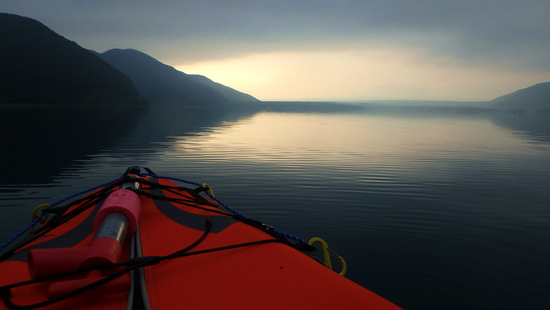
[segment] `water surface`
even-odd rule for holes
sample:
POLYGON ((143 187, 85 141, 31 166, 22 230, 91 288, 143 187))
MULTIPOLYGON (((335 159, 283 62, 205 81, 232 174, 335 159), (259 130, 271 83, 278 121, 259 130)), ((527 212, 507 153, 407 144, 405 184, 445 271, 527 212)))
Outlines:
MULTIPOLYGON (((56 173, 42 174, 39 168, 17 178, 18 182, 3 181, 0 191, 1 235, 3 241, 28 223, 28 216, 35 205, 56 200, 69 194, 118 177, 128 165, 145 165, 160 175, 174 176, 209 184, 226 204, 249 216, 306 239, 317 236, 323 237, 334 251, 346 258, 349 278, 407 309, 544 309, 549 304, 550 268, 547 262, 550 252, 550 209, 550 145, 543 132, 536 135, 513 122, 499 121, 487 116, 423 112, 409 113, 366 110, 360 113, 321 113, 241 112, 228 115, 200 114, 183 109, 166 108, 142 113, 111 137, 108 143, 75 155, 59 165, 56 173)), ((39 165, 48 165, 49 158, 34 157, 39 165)))

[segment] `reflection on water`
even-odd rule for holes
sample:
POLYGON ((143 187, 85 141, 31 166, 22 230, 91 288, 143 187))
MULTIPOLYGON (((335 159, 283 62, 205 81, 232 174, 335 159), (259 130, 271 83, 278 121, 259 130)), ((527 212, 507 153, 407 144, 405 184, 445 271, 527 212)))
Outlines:
POLYGON ((175 152, 183 151, 206 155, 220 152, 224 153, 223 159, 228 160, 239 159, 256 161, 293 160, 315 161, 322 165, 343 164, 362 159, 372 163, 385 165, 394 162, 406 167, 409 160, 431 156, 439 157, 449 155, 462 158, 475 156, 485 158, 490 155, 505 156, 524 151, 520 147, 526 143, 513 134, 502 130, 488 120, 477 120, 442 118, 392 118, 359 114, 344 114, 327 116, 316 114, 303 114, 259 113, 250 118, 236 122, 225 122, 220 126, 207 129, 204 133, 193 136, 174 137, 175 152))
POLYGON ((538 112, 516 111, 500 111, 491 115, 491 119, 494 123, 517 132, 525 136, 526 138, 544 142, 550 142, 550 112, 538 112))
POLYGON ((1 179, 0 184, 13 183, 28 183, 45 182, 49 180, 48 176, 57 174, 62 168, 70 165, 73 160, 79 160, 90 154, 100 152, 102 148, 109 147, 120 137, 128 133, 135 124, 136 119, 146 111, 138 109, 118 108, 74 108, 60 107, 46 108, 42 107, 36 108, 23 107, 19 108, 8 108, 0 107, 0 144, 2 148, 0 154, 0 171, 1 175, 10 177, 1 179))
MULTIPOLYGON (((3 239, 25 224, 32 207, 117 177, 130 165, 144 165, 161 175, 176 176, 199 182, 208 182, 225 203, 248 215, 305 238, 322 236, 335 251, 344 256, 349 266, 349 278, 393 301, 406 309, 440 309, 543 308, 550 302, 547 292, 550 287, 550 268, 547 262, 550 245, 548 202, 550 198, 550 145, 518 128, 513 129, 484 115, 474 116, 414 113, 415 115, 384 113, 368 110, 362 113, 285 113, 240 111, 230 114, 167 109, 140 115, 129 129, 95 150, 85 152, 52 176, 52 180, 32 185, 8 183, 0 189, 0 206, 3 217, 11 220, 0 228, 3 239)), ((35 158, 42 166, 48 163, 35 158)))

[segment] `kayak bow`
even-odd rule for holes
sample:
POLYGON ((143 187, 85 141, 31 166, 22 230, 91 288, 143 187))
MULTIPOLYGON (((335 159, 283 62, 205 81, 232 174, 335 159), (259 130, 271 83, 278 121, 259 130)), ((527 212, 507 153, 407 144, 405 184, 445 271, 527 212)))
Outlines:
POLYGON ((26 238, 0 256, 0 309, 61 309, 77 307, 83 309, 212 309, 227 308, 250 309, 356 308, 367 309, 401 309, 392 303, 331 270, 330 256, 335 256, 343 265, 341 274, 345 273, 345 262, 327 247, 322 239, 312 239, 309 244, 302 239, 279 231, 258 221, 249 218, 228 207, 219 200, 208 186, 183 180, 156 176, 151 170, 141 167, 130 167, 121 178, 94 189, 86 196, 78 199, 74 197, 43 208, 43 212, 54 215, 40 226, 33 227, 26 238), (322 245, 325 263, 311 258, 302 252, 313 254, 315 241, 322 245))

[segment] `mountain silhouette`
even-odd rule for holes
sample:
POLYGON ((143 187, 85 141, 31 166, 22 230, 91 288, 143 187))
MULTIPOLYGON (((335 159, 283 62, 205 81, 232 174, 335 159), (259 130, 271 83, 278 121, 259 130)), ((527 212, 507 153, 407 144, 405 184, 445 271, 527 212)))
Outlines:
POLYGON ((86 105, 109 104, 127 104, 135 105, 147 103, 140 96, 139 92, 130 79, 118 70, 87 50, 57 34, 41 23, 33 19, 5 13, 0 13, 0 103, 26 103, 46 105, 55 104, 86 105))
POLYGON ((515 110, 513 109, 531 111, 550 110, 550 82, 546 82, 544 83, 540 83, 527 88, 518 90, 509 94, 499 97, 490 102, 496 107, 502 109, 515 110))
POLYGON ((212 88, 225 97, 231 101, 240 102, 259 102, 260 100, 248 94, 238 91, 234 89, 213 81, 206 77, 201 75, 188 74, 186 75, 194 81, 208 86, 212 88))
POLYGON ((168 65, 162 63, 150 56, 137 50, 129 49, 113 49, 98 55, 104 60, 128 76, 133 82, 144 97, 153 105, 212 106, 228 105, 232 100, 243 101, 251 101, 256 99, 253 97, 236 91, 228 87, 213 82, 205 77, 201 76, 188 75, 168 65))

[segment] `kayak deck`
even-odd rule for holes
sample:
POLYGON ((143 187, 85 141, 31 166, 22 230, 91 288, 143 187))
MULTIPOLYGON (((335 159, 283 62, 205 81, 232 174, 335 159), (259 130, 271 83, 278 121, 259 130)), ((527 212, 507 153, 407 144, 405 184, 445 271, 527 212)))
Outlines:
MULTIPOLYGON (((259 222, 240 217, 222 208, 214 200, 198 194, 205 189, 182 187, 167 179, 141 176, 141 185, 138 191, 141 203, 141 215, 139 219, 139 227, 132 240, 124 244, 123 261, 133 257, 162 257, 159 262, 134 270, 130 299, 128 292, 106 294, 88 291, 47 306, 42 309, 59 309, 73 307, 88 309, 124 309, 128 308, 161 309, 217 309, 221 308, 248 309, 358 308, 365 309, 401 309, 390 302, 340 275, 298 250, 307 246, 298 242, 292 243, 268 229, 259 222)), ((0 263, 0 286, 30 280, 26 251, 32 248, 86 247, 93 238, 93 218, 101 207, 106 193, 115 190, 124 182, 137 181, 131 176, 132 180, 126 179, 87 195, 96 198, 84 199, 48 221, 54 221, 83 207, 82 212, 65 222, 50 229, 37 229, 38 238, 26 244, 0 263)), ((12 289, 10 301, 18 305, 28 305, 47 300, 45 292, 50 282, 42 282, 12 289)), ((0 309, 6 309, 6 305, 0 302, 0 309)))

